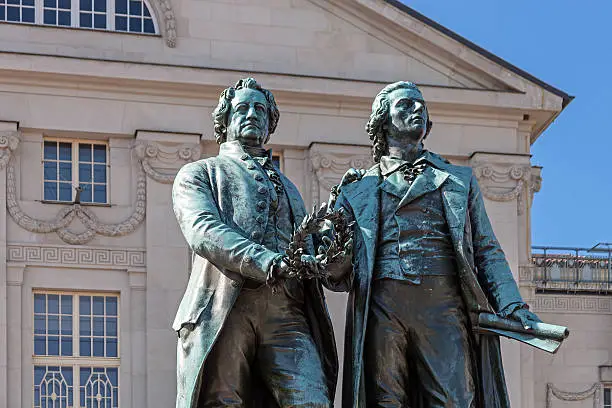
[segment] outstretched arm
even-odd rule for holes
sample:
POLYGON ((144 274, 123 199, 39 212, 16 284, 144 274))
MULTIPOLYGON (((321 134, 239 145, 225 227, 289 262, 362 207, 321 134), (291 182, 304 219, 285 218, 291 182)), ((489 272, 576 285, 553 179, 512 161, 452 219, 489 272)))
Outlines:
POLYGON ((179 172, 174 182, 172 194, 174 211, 181 229, 189 245, 196 254, 207 259, 221 270, 227 270, 238 273, 247 278, 265 283, 267 274, 273 262, 282 256, 246 238, 238 231, 223 222, 214 198, 206 168, 201 164, 196 162, 185 165, 179 172))

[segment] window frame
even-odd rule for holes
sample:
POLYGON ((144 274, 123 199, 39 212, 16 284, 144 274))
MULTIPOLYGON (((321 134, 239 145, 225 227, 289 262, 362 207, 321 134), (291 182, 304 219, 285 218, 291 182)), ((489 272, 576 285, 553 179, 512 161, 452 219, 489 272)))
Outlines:
MULTIPOLYGON (((105 164, 106 170, 106 202, 85 202, 81 201, 79 205, 98 206, 110 206, 111 201, 110 192, 110 151, 109 142, 105 140, 70 138, 44 137, 42 142, 41 155, 41 169, 42 173, 41 184, 41 202, 53 204, 69 204, 73 203, 76 195, 75 187, 79 186, 79 167, 80 163, 79 156, 79 144, 100 145, 104 145, 106 149, 106 160, 105 164), (72 179, 71 181, 72 189, 71 201, 53 200, 45 199, 44 191, 45 185, 45 177, 44 170, 45 156, 44 148, 45 142, 64 143, 70 143, 72 147, 71 149, 72 179)), ((91 183, 93 186, 93 178, 91 183)), ((93 190, 92 197, 93 199, 93 190)), ((59 191, 58 196, 59 199, 59 191)))
MULTIPOLYGON (((8 20, 8 11, 5 10, 5 19, 0 20, 0 23, 8 23, 34 25, 45 27, 68 28, 98 31, 151 36, 161 36, 160 29, 156 16, 155 9, 149 0, 141 0, 149 11, 154 28, 155 33, 143 32, 145 31, 138 32, 123 30, 117 30, 115 26, 116 10, 115 4, 116 0, 105 0, 106 4, 106 28, 102 28, 84 27, 80 26, 80 0, 71 0, 70 17, 71 24, 67 25, 53 24, 44 22, 44 0, 34 0, 34 22, 29 22, 8 20)), ((129 10, 129 0, 128 0, 128 12, 129 10)), ((22 12, 20 7, 20 17, 22 12)), ((59 0, 56 0, 56 6, 57 4, 59 0)))
POLYGON ((33 289, 31 293, 31 325, 32 359, 31 371, 32 379, 32 401, 33 405, 35 390, 38 385, 35 381, 35 368, 39 366, 46 367, 72 368, 72 376, 73 408, 83 408, 80 404, 80 394, 81 390, 80 375, 81 368, 117 368, 117 399, 118 407, 121 407, 121 311, 121 292, 108 291, 51 290, 33 289), (65 295, 72 296, 72 334, 73 352, 72 356, 50 355, 36 355, 34 347, 35 329, 35 298, 36 294, 51 295, 65 295), (79 302, 80 296, 112 296, 117 298, 117 357, 106 357, 80 356, 80 307, 79 302))
POLYGON ((601 407, 604 408, 612 408, 612 383, 604 383, 602 384, 601 393, 601 407), (608 404, 605 403, 605 399, 606 391, 609 393, 610 397, 610 403, 608 404))

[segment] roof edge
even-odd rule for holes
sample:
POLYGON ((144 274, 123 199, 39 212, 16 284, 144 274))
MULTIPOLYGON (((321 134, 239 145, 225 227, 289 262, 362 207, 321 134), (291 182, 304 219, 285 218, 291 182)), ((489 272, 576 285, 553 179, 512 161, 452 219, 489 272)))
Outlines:
POLYGON ((384 0, 384 1, 429 26, 453 39, 466 46, 479 54, 518 75, 556 95, 563 99, 562 108, 565 108, 575 97, 541 80, 516 66, 474 43, 446 27, 429 18, 398 0, 384 0))

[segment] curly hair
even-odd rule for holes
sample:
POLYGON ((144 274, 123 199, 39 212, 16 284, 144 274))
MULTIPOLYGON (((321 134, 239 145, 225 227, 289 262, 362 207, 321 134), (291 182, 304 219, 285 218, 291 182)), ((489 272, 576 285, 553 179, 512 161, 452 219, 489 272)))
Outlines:
POLYGON ((237 90, 244 89, 253 89, 261 92, 265 97, 268 107, 268 135, 263 144, 267 143, 271 135, 276 129, 279 120, 280 114, 279 110, 272 93, 268 90, 263 88, 252 78, 246 78, 238 81, 234 87, 228 87, 221 93, 218 104, 212 114, 216 141, 219 145, 227 140, 227 127, 229 119, 229 114, 231 110, 231 102, 234 97, 237 90))
MULTIPOLYGON (((365 128, 369 137, 373 142, 372 151, 374 162, 378 163, 383 155, 388 154, 388 144, 386 138, 386 130, 385 125, 387 124, 390 108, 389 94, 394 91, 400 89, 409 89, 414 90, 420 93, 420 91, 414 83, 405 81, 400 81, 388 85, 379 92, 372 105, 372 112, 365 128)), ((432 122, 428 120, 427 127, 427 132, 423 141, 432 127, 432 122)))

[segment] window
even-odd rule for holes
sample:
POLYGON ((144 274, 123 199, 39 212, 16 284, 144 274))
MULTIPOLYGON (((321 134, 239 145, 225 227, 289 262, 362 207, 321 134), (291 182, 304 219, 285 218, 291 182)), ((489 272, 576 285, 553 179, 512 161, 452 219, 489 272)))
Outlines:
POLYGON ((119 299, 117 295, 76 293, 38 292, 34 294, 34 357, 33 378, 34 408, 45 407, 71 408, 94 407, 119 408, 119 315, 118 311, 119 299))
POLYGON ((93 143, 81 141, 45 140, 43 150, 43 199, 47 201, 91 203, 108 204, 108 145, 98 142, 93 143))
POLYGON ((151 14, 148 0, 0 0, 0 21, 28 23, 57 26, 128 32, 146 34, 158 34, 156 23, 151 14))
POLYGON ((612 408, 612 385, 607 385, 609 386, 604 386, 603 391, 603 408, 612 408))

